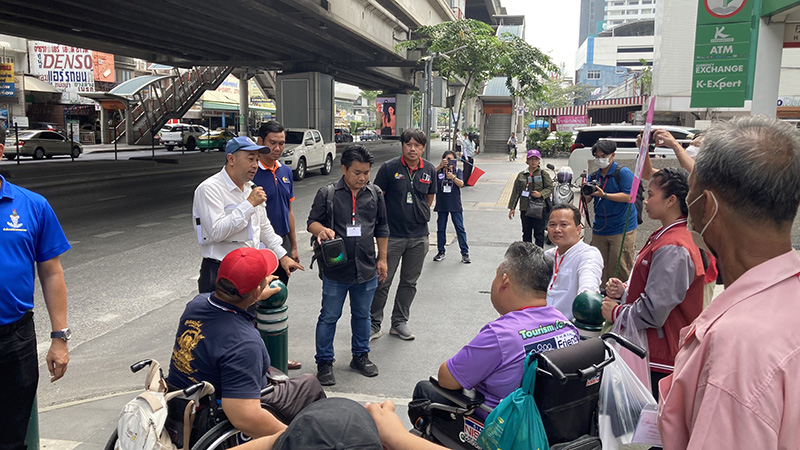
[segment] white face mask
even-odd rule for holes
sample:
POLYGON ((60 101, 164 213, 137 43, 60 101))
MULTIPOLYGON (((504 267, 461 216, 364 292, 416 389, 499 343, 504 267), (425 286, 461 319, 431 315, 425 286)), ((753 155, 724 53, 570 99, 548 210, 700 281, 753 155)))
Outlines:
POLYGON ((692 158, 696 158, 699 148, 699 147, 693 145, 689 145, 686 149, 687 154, 692 158))
MULTIPOLYGON (((691 213, 688 215, 687 222, 687 228, 691 233, 694 244, 700 249, 710 254, 713 254, 703 239, 703 235, 706 230, 714 219, 718 211, 718 204, 716 199, 714 193, 709 191, 713 200, 715 205, 715 209, 710 220, 708 222, 699 233, 697 231, 693 224, 691 213)), ((688 209, 701 198, 705 195, 702 193, 687 205, 688 209)))
POLYGON ((595 160, 598 166, 602 169, 603 169, 607 168, 610 164, 609 158, 605 157, 606 158, 595 158, 595 160))

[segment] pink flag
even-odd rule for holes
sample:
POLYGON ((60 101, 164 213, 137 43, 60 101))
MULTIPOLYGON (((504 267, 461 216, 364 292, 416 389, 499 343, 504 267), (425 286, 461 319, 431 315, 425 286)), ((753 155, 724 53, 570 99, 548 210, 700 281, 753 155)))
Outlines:
POLYGON ((650 99, 650 103, 647 115, 644 129, 642 133, 642 139, 634 173, 634 178, 632 184, 630 193, 631 197, 629 203, 634 203, 636 200, 636 195, 640 182, 644 163, 646 156, 648 150, 653 119, 655 101, 656 97, 654 96, 650 99))

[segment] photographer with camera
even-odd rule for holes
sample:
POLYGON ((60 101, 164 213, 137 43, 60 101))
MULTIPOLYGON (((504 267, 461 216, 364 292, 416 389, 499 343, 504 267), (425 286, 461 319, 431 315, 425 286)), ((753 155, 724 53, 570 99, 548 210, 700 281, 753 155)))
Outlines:
POLYGON ((460 189, 464 186, 463 172, 457 168, 457 160, 454 152, 448 150, 443 153, 441 162, 437 167, 437 180, 439 184, 436 194, 436 202, 434 210, 438 213, 437 226, 437 244, 438 252, 432 261, 439 262, 445 258, 445 245, 448 214, 452 217, 452 221, 456 231, 462 257, 462 263, 471 263, 466 237, 466 233, 463 220, 463 212, 460 189))
POLYGON ((341 315, 346 295, 350 294, 352 341, 352 360, 349 366, 368 378, 378 375, 378 369, 368 358, 371 322, 370 309, 378 284, 387 278, 387 254, 389 230, 384 197, 379 187, 369 183, 369 174, 374 158, 366 148, 360 145, 352 145, 343 152, 341 159, 343 176, 336 183, 320 188, 316 195, 308 219, 308 230, 322 247, 338 240, 344 251, 344 261, 331 261, 326 257, 324 248, 318 262, 323 283, 322 306, 316 327, 316 352, 315 359, 318 367, 317 378, 324 387, 336 384, 333 372, 334 353, 333 342, 337 322, 341 315), (375 241, 378 248, 377 260, 375 254, 375 241))
POLYGON ((604 265, 602 284, 612 277, 627 280, 633 265, 636 230, 638 226, 636 205, 631 204, 628 212, 632 184, 634 176, 630 169, 620 166, 614 160, 617 145, 614 141, 601 139, 592 148, 592 152, 599 169, 588 177, 587 182, 581 189, 581 193, 587 203, 592 197, 595 215, 592 231, 591 245, 598 248, 603 257, 604 265), (624 235, 624 245, 617 269, 618 255, 623 244, 624 235))

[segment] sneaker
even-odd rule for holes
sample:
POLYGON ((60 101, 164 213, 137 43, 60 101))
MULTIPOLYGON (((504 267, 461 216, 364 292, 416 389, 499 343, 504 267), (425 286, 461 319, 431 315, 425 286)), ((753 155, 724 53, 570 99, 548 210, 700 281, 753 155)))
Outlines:
POLYGON ((415 335, 411 333, 406 323, 399 323, 393 326, 390 330, 390 334, 394 335, 404 340, 411 340, 415 339, 415 335))
POLYGON ((374 324, 371 328, 370 339, 370 341, 380 338, 383 334, 379 326, 377 326, 377 328, 374 324))
POLYGON ((335 378, 333 372, 333 362, 323 362, 317 364, 317 372, 316 376, 318 380, 322 386, 331 386, 336 384, 335 378))
POLYGON ((461 259, 462 263, 468 264, 471 263, 471 258, 470 260, 469 254, 462 254, 462 258, 461 259))
POLYGON ((443 260, 444 258, 445 260, 445 252, 441 251, 440 251, 434 256, 433 260, 434 262, 438 262, 443 260))
POLYGON ((366 377, 373 377, 378 375, 378 369, 376 365, 369 360, 367 352, 357 356, 353 356, 353 358, 350 363, 350 367, 354 369, 359 372, 366 377))

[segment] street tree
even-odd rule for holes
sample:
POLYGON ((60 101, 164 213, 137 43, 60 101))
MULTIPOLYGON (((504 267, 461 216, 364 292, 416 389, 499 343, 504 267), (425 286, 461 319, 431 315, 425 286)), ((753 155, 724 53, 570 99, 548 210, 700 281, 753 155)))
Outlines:
POLYGON ((448 53, 447 57, 435 57, 433 68, 442 76, 452 81, 457 78, 464 82, 464 91, 458 100, 454 117, 461 119, 465 99, 476 97, 486 82, 497 76, 506 76, 506 85, 511 95, 528 100, 539 98, 544 91, 543 84, 549 73, 558 70, 548 56, 518 37, 506 33, 496 36, 494 29, 485 23, 471 19, 461 19, 454 21, 448 21, 432 26, 421 26, 413 33, 413 39, 399 43, 397 49, 414 49, 421 48, 431 55, 448 53))

